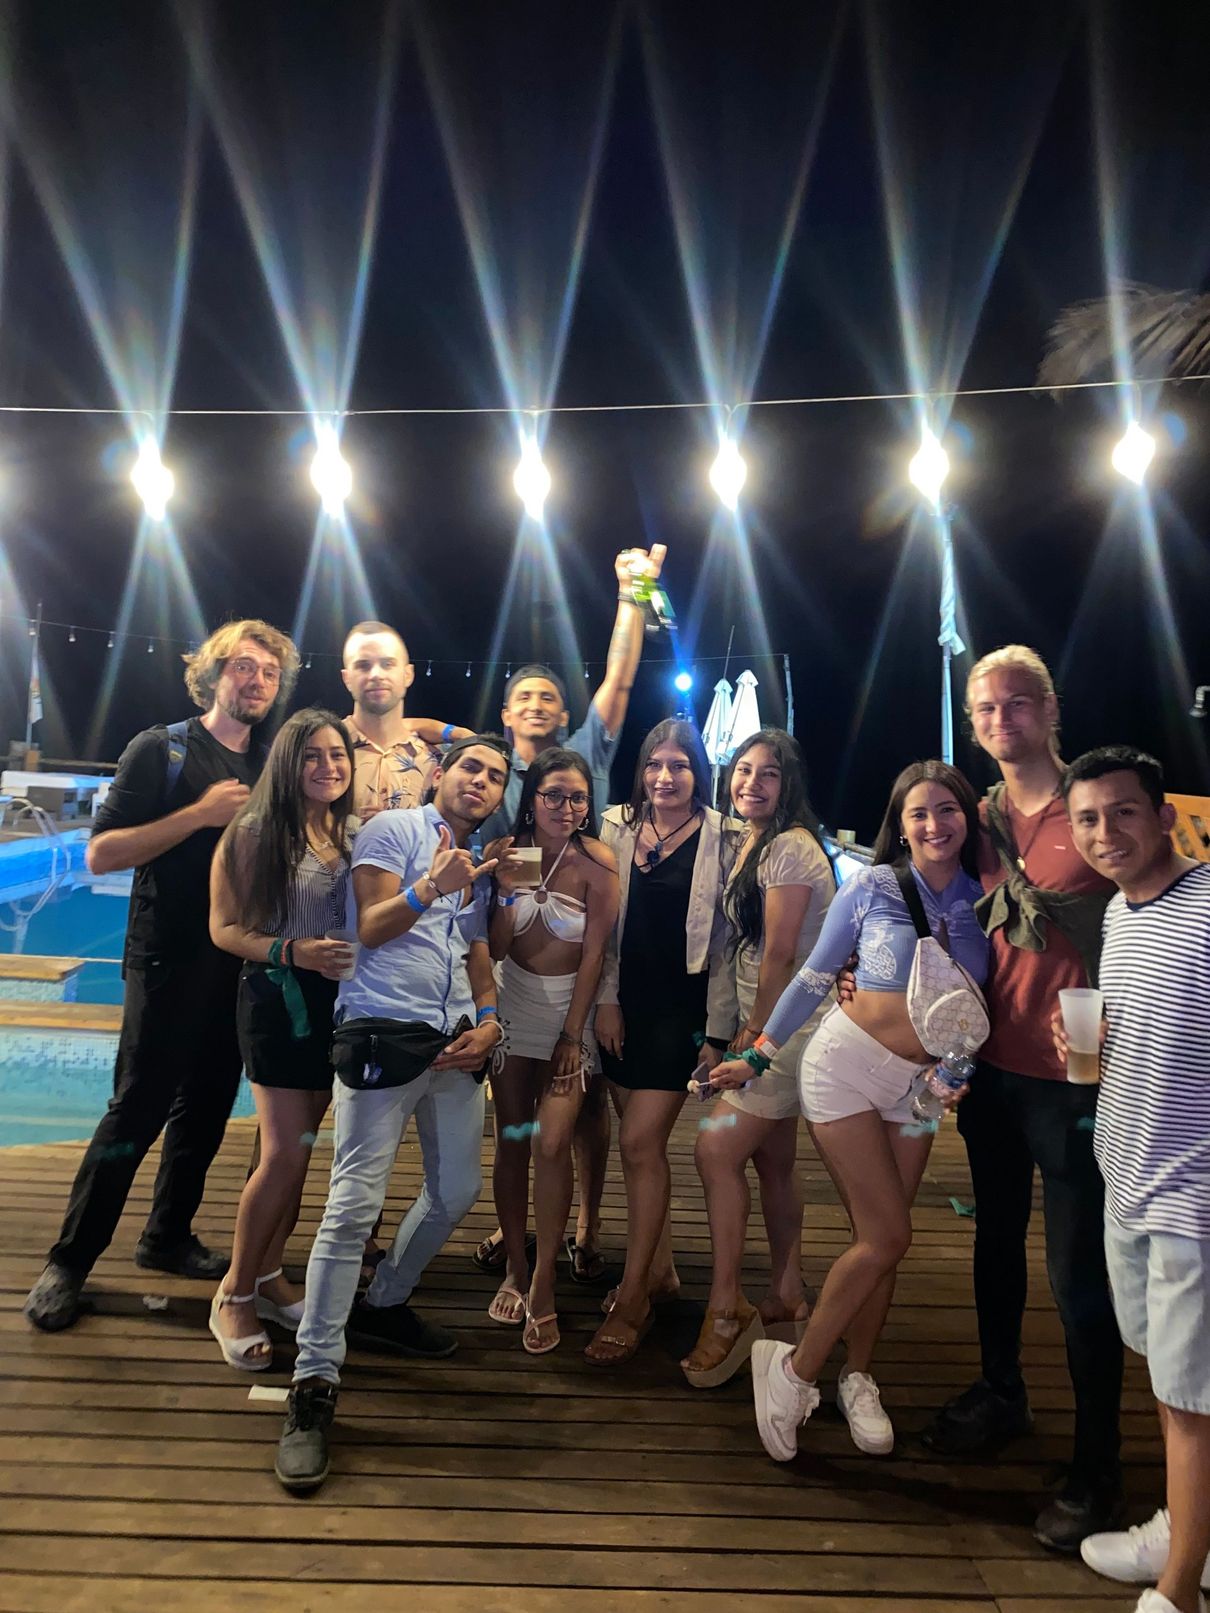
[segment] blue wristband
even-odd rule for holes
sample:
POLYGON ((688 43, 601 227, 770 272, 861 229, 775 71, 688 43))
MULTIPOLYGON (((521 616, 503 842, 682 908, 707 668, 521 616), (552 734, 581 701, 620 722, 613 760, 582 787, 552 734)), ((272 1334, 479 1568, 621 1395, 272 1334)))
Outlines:
POLYGON ((451 723, 447 723, 442 730, 441 735, 441 743, 448 743, 451 739, 453 735, 454 725, 451 723))
POLYGON ((484 1020, 490 1017, 498 1017, 498 1009, 495 1005, 490 1005, 479 1008, 477 1012, 476 1021, 477 1025, 482 1024, 484 1020))
POLYGON ((497 900, 497 906, 502 907, 510 907, 516 904, 518 897, 517 895, 509 896, 498 895, 497 900))
POLYGON ((407 888, 404 893, 405 899, 410 907, 418 914, 424 914, 427 910, 426 906, 416 893, 414 885, 407 888))

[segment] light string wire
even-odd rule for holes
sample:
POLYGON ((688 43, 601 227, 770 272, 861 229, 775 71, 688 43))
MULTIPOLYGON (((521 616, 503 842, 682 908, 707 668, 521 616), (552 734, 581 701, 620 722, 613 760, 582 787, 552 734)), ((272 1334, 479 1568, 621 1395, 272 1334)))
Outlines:
MULTIPOLYGON (((681 411, 726 409, 729 416, 752 409, 880 402, 939 401, 957 398, 1052 394, 1109 389, 1135 389, 1141 385, 1183 385, 1210 381, 1210 373, 1156 377, 1145 381, 1112 379, 1044 385, 1039 384, 939 390, 837 394, 755 399, 729 405, 702 400, 639 403, 560 405, 518 408, 511 405, 469 406, 398 406, 325 411, 324 419, 343 419, 406 416, 526 415, 532 418, 563 414, 681 411)), ((0 405, 0 414, 47 414, 137 417, 153 420, 175 417, 317 418, 314 410, 305 408, 166 408, 160 411, 130 410, 115 406, 0 405)))

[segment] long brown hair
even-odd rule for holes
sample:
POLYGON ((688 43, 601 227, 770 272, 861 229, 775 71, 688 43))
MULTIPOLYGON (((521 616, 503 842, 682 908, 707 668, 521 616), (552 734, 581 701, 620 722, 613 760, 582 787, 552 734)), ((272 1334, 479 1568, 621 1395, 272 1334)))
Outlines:
POLYGON ((902 816, 906 796, 920 783, 935 783, 950 791, 962 807, 966 823, 967 835, 960 852, 960 865, 967 874, 978 880, 978 850, 980 827, 977 798, 971 784, 960 771, 941 760, 931 759, 911 763, 896 778, 873 849, 872 865, 891 864, 910 858, 902 845, 902 816))
POLYGON ((333 842, 341 857, 348 858, 347 827, 353 796, 353 751, 344 723, 335 713, 319 708, 304 708, 289 718, 276 736, 261 775, 243 811, 227 826, 218 849, 227 878, 238 895, 242 920, 250 930, 272 933, 284 920, 291 882, 307 850, 305 807, 302 779, 307 747, 317 732, 328 727, 338 732, 350 762, 350 784, 344 793, 331 805, 333 842))

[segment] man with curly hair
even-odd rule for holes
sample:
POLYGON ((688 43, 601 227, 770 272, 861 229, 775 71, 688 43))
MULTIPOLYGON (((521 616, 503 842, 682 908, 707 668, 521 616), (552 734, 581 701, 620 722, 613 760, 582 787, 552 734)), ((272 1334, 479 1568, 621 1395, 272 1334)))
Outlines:
POLYGON ((93 874, 135 869, 124 951, 124 1012, 114 1077, 114 1094, 78 1169, 60 1236, 24 1308, 28 1320, 46 1332, 70 1327, 81 1314, 83 1283, 113 1236, 140 1163, 162 1131, 164 1136, 151 1211, 135 1252, 136 1265, 213 1282, 227 1270, 228 1259, 201 1244, 191 1227, 236 1094, 241 1066, 234 1025, 239 960, 215 948, 209 939, 209 869, 221 832, 247 800, 268 751, 260 726, 287 701, 298 673, 299 655, 289 637, 258 619, 227 622, 186 659, 186 689, 204 716, 144 730, 129 742, 93 826, 86 862, 93 874))

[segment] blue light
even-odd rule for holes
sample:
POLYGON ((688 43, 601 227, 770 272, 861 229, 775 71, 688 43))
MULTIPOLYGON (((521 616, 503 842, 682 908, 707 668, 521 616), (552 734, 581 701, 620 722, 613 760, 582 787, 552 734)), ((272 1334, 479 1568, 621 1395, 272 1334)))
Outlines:
POLYGON ((679 671, 675 677, 674 682, 674 686, 677 691, 681 693, 687 693, 693 688, 693 677, 691 673, 687 671, 679 671))

